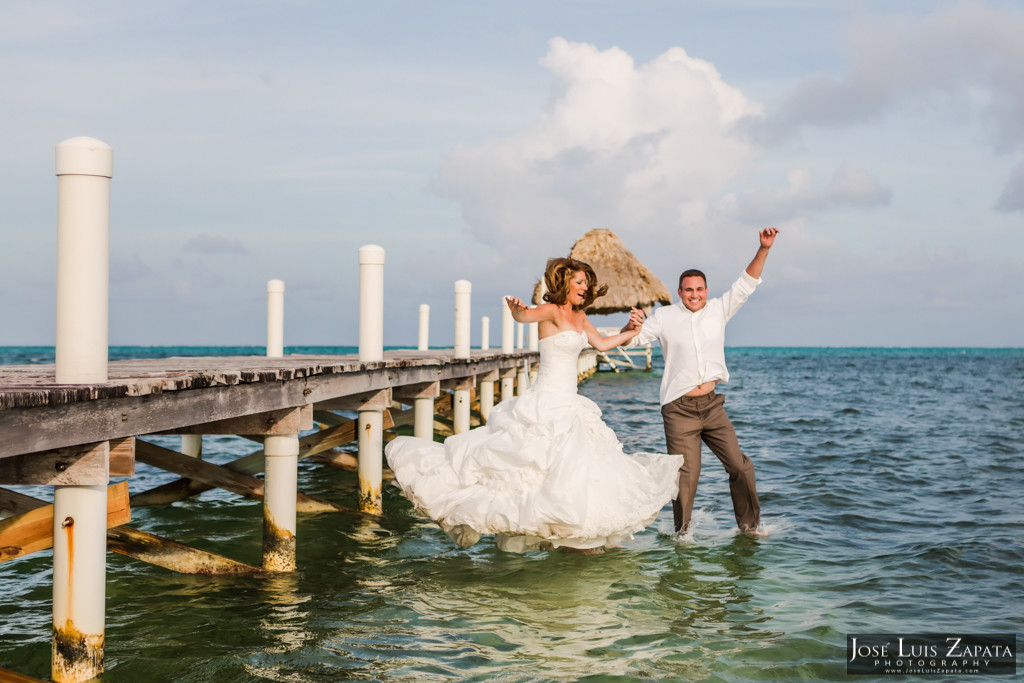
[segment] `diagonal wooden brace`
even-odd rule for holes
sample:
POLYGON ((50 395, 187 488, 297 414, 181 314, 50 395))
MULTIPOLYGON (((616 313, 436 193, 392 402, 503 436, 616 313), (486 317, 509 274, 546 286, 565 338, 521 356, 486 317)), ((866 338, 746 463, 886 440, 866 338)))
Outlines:
MULTIPOLYGON (((167 449, 145 441, 137 440, 136 456, 139 461, 202 483, 212 488, 220 488, 253 499, 262 500, 264 495, 264 482, 258 478, 167 449)), ((309 513, 316 512, 348 512, 356 514, 363 514, 353 509, 304 494, 297 493, 297 511, 309 513)))
MULTIPOLYGON (((346 453, 329 453, 336 447, 355 440, 356 434, 356 421, 350 420, 336 426, 321 430, 300 439, 299 459, 323 454, 324 460, 333 465, 354 469, 356 465, 356 458, 346 453)), ((132 497, 132 505, 139 506, 166 504, 193 496, 219 486, 190 477, 186 477, 137 494, 132 497)), ((258 474, 264 470, 264 454, 261 450, 222 465, 226 469, 239 473, 250 475, 258 474)), ((390 411, 385 411, 383 417, 384 429, 394 426, 390 411)), ((262 441, 261 437, 252 439, 262 441)), ((299 512, 304 512, 300 505, 299 512)))

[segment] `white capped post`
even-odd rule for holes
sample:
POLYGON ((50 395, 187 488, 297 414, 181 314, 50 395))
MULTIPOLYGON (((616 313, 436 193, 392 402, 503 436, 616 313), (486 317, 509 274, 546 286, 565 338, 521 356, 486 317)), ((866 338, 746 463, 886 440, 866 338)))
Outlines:
MULTIPOLYGON (((434 399, 429 397, 416 397, 414 401, 414 437, 433 440, 434 418, 434 399)), ((418 350, 425 351, 429 349, 429 318, 430 306, 422 303, 419 308, 418 350)))
POLYGON ((418 350, 428 350, 429 330, 429 318, 430 306, 427 304, 420 304, 419 309, 418 350))
MULTIPOLYGON (((495 380, 479 380, 479 402, 481 419, 483 423, 487 422, 494 404, 495 388, 495 380)), ((490 346, 489 336, 490 330, 490 318, 484 315, 481 319, 481 350, 489 350, 490 346)))
MULTIPOLYGON (((455 281, 455 308, 454 355, 456 359, 470 359, 471 297, 471 283, 466 280, 455 281)), ((470 411, 471 393, 469 389, 456 389, 453 398, 453 430, 456 434, 468 431, 470 427, 470 411)))
POLYGON ((524 349, 524 330, 525 324, 517 322, 516 327, 516 348, 520 349, 524 349))
POLYGON ((527 325, 528 329, 528 347, 530 351, 539 351, 539 333, 538 331, 539 323, 530 323, 527 325))
POLYGON ((266 355, 270 358, 282 358, 284 343, 284 282, 276 278, 267 282, 267 342, 266 355))
MULTIPOLYGON (((511 354, 514 350, 514 336, 516 323, 508 306, 503 296, 501 305, 502 307, 502 354, 511 354)), ((514 376, 510 373, 503 373, 500 383, 501 385, 501 391, 500 400, 504 401, 514 397, 514 376)))
MULTIPOLYGON (((74 137, 59 143, 56 148, 56 172, 58 183, 56 382, 66 384, 106 382, 108 376, 109 246, 110 184, 113 168, 113 148, 91 137, 74 137)), ((51 678, 56 682, 86 681, 99 676, 104 671, 106 534, 107 486, 103 484, 54 486, 52 639, 51 678)))
POLYGON ((360 296, 359 361, 364 362, 378 361, 383 359, 383 268, 385 260, 385 249, 376 245, 367 245, 359 248, 360 280, 360 296))
MULTIPOLYGON (((376 245, 366 245, 359 249, 360 279, 360 309, 359 362, 373 362, 383 360, 383 268, 385 260, 385 249, 376 245)), ((357 471, 360 489, 358 504, 359 510, 376 514, 382 513, 383 439, 383 410, 361 410, 357 412, 358 440, 358 464, 357 471)))
MULTIPOLYGON (((268 571, 292 571, 296 569, 296 546, 297 468, 299 448, 299 434, 270 435, 264 436, 264 453, 265 457, 263 515, 263 550, 262 567, 268 571)), ((266 354, 268 358, 283 358, 284 296, 284 282, 276 279, 267 282, 267 347, 266 354)))
POLYGON ((465 359, 470 359, 470 331, 471 295, 472 287, 470 282, 466 280, 457 280, 455 284, 455 328, 454 353, 456 358, 465 359))
POLYGON ((56 174, 58 178, 57 236, 56 383, 95 383, 107 381, 108 343, 110 182, 113 170, 113 150, 107 144, 90 137, 76 137, 61 142, 56 149, 56 174))

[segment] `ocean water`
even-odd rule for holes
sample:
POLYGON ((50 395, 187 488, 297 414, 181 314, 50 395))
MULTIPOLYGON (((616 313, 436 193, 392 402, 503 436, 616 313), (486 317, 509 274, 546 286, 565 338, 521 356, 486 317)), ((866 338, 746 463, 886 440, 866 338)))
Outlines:
MULTIPOLYGON (((267 578, 184 576, 108 553, 105 681, 330 681, 341 680, 662 681, 934 680, 928 676, 846 677, 846 633, 1021 633, 1024 629, 1024 391, 1024 350, 739 348, 726 351, 733 380, 721 388, 744 450, 755 462, 767 539, 736 536, 725 474, 713 456, 705 452, 694 534, 681 540, 671 533, 671 509, 625 546, 598 556, 502 553, 486 540, 467 550, 454 547, 433 523, 418 516, 395 488, 385 489, 386 521, 377 525, 338 514, 299 516, 297 573, 267 578)), ((262 504, 213 490, 172 506, 133 509, 133 526, 254 564, 260 563, 262 504)), ((51 555, 47 550, 0 566, 0 666, 43 678, 49 677, 51 555)), ((664 443, 657 401, 661 364, 656 355, 654 372, 600 373, 581 384, 581 392, 597 402, 628 451, 661 451, 664 443)), ((353 474, 302 462, 298 481, 305 492, 354 506, 357 485, 353 474)), ((257 447, 236 437, 205 437, 204 456, 217 463, 250 453, 257 447)), ((112 355, 262 353, 257 349, 112 349, 112 355)), ((0 363, 52 362, 52 349, 0 349, 0 363)), ((139 464, 132 492, 168 482, 173 476, 139 464)), ((19 489, 45 498, 47 489, 19 489)), ((175 437, 156 439, 173 448, 175 437)))

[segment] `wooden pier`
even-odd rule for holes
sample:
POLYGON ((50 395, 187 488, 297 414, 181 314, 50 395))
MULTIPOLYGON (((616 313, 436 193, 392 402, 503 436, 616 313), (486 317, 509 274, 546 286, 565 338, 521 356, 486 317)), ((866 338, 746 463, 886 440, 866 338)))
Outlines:
MULTIPOLYGON (((344 411, 377 410, 385 415, 381 427, 388 432, 414 425, 414 409, 405 407, 425 398, 431 403, 429 433, 452 434, 453 392, 466 389, 473 395, 484 382, 522 381, 524 363, 536 363, 537 352, 521 349, 510 352, 472 350, 469 358, 456 358, 451 350, 385 351, 382 361, 362 362, 357 356, 213 357, 184 357, 111 361, 108 382, 88 384, 57 384, 54 365, 0 366, 0 485, 89 486, 133 476, 135 459, 177 474, 181 479, 131 497, 131 506, 171 503, 218 487, 248 498, 262 499, 270 478, 257 478, 268 459, 257 445, 254 454, 220 466, 152 443, 144 438, 153 435, 236 434, 260 441, 271 435, 303 433, 296 456, 355 470, 359 459, 335 447, 357 440, 356 420, 345 417, 344 411)), ((235 574, 274 571, 275 534, 264 531, 264 566, 258 567, 207 552, 130 527, 126 480, 108 487, 107 549, 172 571, 195 574, 235 574)), ((9 489, 0 490, 0 563, 53 546, 54 506, 9 489)), ((372 519, 377 515, 293 491, 296 512, 360 514, 372 519)), ((581 359, 581 375, 597 364, 592 353, 581 359)), ((472 424, 482 423, 478 400, 472 424)))
MULTIPOLYGON (((69 683, 91 680, 104 671, 106 556, 108 550, 177 572, 193 574, 255 574, 296 570, 296 513, 358 514, 372 522, 382 516, 383 445, 399 429, 426 439, 456 434, 485 423, 494 404, 520 394, 529 384, 539 356, 533 327, 529 349, 514 348, 511 313, 503 310, 501 350, 470 349, 470 282, 455 281, 455 348, 427 351, 427 314, 421 305, 419 350, 383 350, 383 247, 368 244, 359 250, 360 294, 358 355, 283 355, 283 281, 268 281, 267 356, 182 357, 108 362, 109 207, 112 149, 94 138, 71 138, 57 146, 58 222, 56 361, 53 365, 0 366, 0 485, 52 486, 52 503, 0 487, 0 563, 53 547, 52 680, 69 683), (257 567, 130 527, 131 507, 173 503, 215 488, 263 502, 263 559, 257 567), (297 461, 302 458, 355 471, 360 485, 356 509, 297 491, 297 461), (238 435, 262 444, 250 454, 220 465, 202 460, 203 434, 238 435), (178 475, 177 481, 128 495, 136 460, 178 475), (180 452, 151 442, 153 435, 181 435, 180 452), (358 457, 337 447, 356 442, 358 457)), ((591 350, 580 355, 578 375, 585 378, 597 370, 597 353, 591 350)), ((0 680, 29 680, 1 667, 0 680)), ((484 317, 482 339, 487 339, 489 320, 484 317)))
MULTIPOLYGON (((523 367, 537 360, 537 352, 522 349, 510 352, 472 350, 469 358, 456 358, 450 350, 385 352, 382 361, 364 362, 354 355, 328 356, 296 355, 278 358, 256 356, 192 357, 126 360, 109 363, 109 381, 95 384, 57 384, 54 365, 0 366, 0 485, 106 485, 110 478, 132 477, 135 459, 181 475, 179 482, 133 496, 133 505, 171 502, 218 487, 249 497, 262 498, 262 484, 252 476, 264 470, 264 454, 259 452, 223 466, 213 465, 192 454, 173 452, 143 439, 151 435, 233 434, 259 441, 275 435, 295 435, 299 449, 296 457, 314 457, 325 463, 354 468, 359 459, 334 449, 357 439, 356 420, 344 418, 339 412, 377 411, 386 416, 381 426, 385 431, 413 425, 419 416, 407 406, 426 399, 429 403, 428 423, 421 433, 444 436, 453 433, 453 396, 456 391, 476 392, 484 384, 503 381, 522 391, 523 367)), ((0 516, 23 512, 33 505, 14 492, 0 489, 0 516)), ((0 561, 20 555, 18 543, 10 543, 10 519, 0 523, 0 561)), ((298 494, 297 507, 301 512, 341 509, 328 503, 318 504, 298 494)), ((477 400, 474 425, 486 419, 477 400)), ((581 360, 581 376, 597 362, 581 360)))

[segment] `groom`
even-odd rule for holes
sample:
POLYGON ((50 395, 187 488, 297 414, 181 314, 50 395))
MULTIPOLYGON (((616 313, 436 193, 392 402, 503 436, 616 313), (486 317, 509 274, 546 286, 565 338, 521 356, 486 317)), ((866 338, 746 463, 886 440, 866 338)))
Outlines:
POLYGON ((752 461, 741 451, 733 426, 724 409, 724 396, 714 392, 715 384, 729 380, 724 356, 725 326, 762 281, 760 277, 769 252, 779 231, 771 226, 759 232, 759 247, 753 259, 728 292, 717 298, 708 299, 706 278, 703 272, 693 269, 684 271, 680 276, 678 293, 683 303, 658 309, 645 321, 643 313, 635 308, 625 329, 641 326, 641 332, 630 342, 630 346, 659 341, 665 361, 660 397, 668 453, 683 455, 683 464, 679 471, 679 496, 672 502, 676 532, 689 529, 701 465, 701 440, 705 443, 723 464, 728 475, 735 516, 742 533, 766 535, 760 528, 760 510, 752 461))

